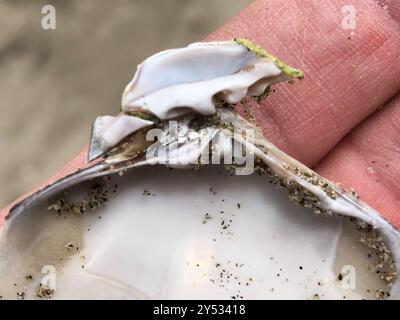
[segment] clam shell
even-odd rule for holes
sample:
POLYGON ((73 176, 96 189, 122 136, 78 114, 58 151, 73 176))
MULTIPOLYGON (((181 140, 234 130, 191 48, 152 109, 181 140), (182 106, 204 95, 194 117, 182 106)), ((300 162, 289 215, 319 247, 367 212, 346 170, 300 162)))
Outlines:
POLYGON ((270 84, 292 77, 302 77, 301 72, 286 65, 262 49, 242 39, 231 42, 194 44, 186 48, 165 51, 145 60, 124 92, 122 116, 100 118, 95 122, 91 149, 98 155, 105 151, 104 157, 88 163, 85 167, 45 187, 12 207, 0 234, 0 295, 9 298, 216 298, 220 299, 263 298, 362 298, 387 297, 389 290, 392 298, 400 298, 400 285, 396 277, 400 264, 400 233, 393 225, 371 207, 281 151, 260 133, 256 127, 226 107, 226 103, 237 103, 247 94, 261 95, 270 84), (357 270, 357 287, 345 289, 341 282, 348 274, 342 275, 344 265, 357 270), (268 181, 287 191, 288 197, 295 204, 312 210, 316 215, 288 204, 269 186, 263 186, 268 181), (159 169, 160 165, 176 168, 212 167, 201 174, 194 170, 185 173, 159 169), (123 184, 123 191, 109 200, 110 184, 123 184), (366 256, 373 251, 375 264, 370 272, 366 256), (204 194, 204 187, 214 183, 223 192, 222 198, 212 185, 204 194), (221 165, 228 166, 234 177, 220 172, 221 165), (232 162, 232 146, 240 147, 232 162), (157 195, 148 187, 142 188, 147 182, 157 189, 157 195), (358 242, 359 235, 367 247, 358 242), (357 231, 349 231, 354 223, 357 231), (175 121, 164 121, 179 116, 175 121), (218 162, 219 166, 206 166, 218 162))
MULTIPOLYGON (((11 284, 18 280, 5 271, 16 270, 20 281, 24 274, 33 274, 35 279, 42 279, 40 271, 44 264, 57 265, 57 290, 50 295, 55 298, 126 298, 131 299, 154 298, 214 298, 218 299, 241 298, 291 298, 302 299, 347 297, 351 299, 374 298, 376 292, 390 292, 392 298, 398 298, 398 282, 386 287, 368 268, 366 258, 370 248, 364 248, 358 240, 358 232, 343 232, 352 224, 341 220, 337 215, 357 218, 355 226, 369 228, 359 222, 364 221, 383 237, 385 241, 375 243, 382 247, 376 253, 388 255, 386 262, 394 259, 397 263, 384 275, 395 278, 399 259, 399 232, 373 209, 276 148, 255 129, 252 143, 239 135, 229 135, 226 127, 239 131, 254 127, 232 111, 220 109, 218 113, 220 123, 195 131, 207 142, 199 148, 198 139, 189 139, 183 143, 175 142, 179 159, 162 152, 170 145, 161 143, 159 153, 149 152, 147 159, 139 158, 134 161, 128 156, 117 154, 94 166, 49 187, 44 199, 54 192, 75 185, 69 192, 71 197, 81 197, 86 187, 75 184, 85 179, 134 170, 121 177, 113 178, 112 183, 121 184, 124 191, 102 209, 82 214, 46 212, 46 201, 41 205, 37 195, 16 206, 0 236, 0 247, 2 284, 9 283, 8 292, 14 298, 16 290, 11 284), (188 175, 181 175, 181 170, 165 172, 153 165, 166 163, 174 167, 200 167, 200 162, 193 163, 212 142, 223 143, 232 137, 256 158, 256 171, 265 175, 235 176, 223 175, 217 165, 201 174, 188 171, 188 175), (358 271, 357 290, 343 289, 337 278, 345 263, 354 262, 358 271), (267 185, 269 179, 281 188, 287 189, 291 200, 316 212, 303 211, 288 204, 267 185), (25 246, 34 253, 16 262, 14 254, 21 256, 25 246), (221 196, 212 188, 204 190, 204 185, 215 185, 221 196), (66 261, 56 263, 61 256, 66 261), (150 164, 148 169, 139 167, 150 164)), ((37 298, 38 282, 25 282, 27 298, 37 298)), ((0 291, 7 292, 4 284, 0 291)), ((191 127, 191 120, 184 123, 191 127)))

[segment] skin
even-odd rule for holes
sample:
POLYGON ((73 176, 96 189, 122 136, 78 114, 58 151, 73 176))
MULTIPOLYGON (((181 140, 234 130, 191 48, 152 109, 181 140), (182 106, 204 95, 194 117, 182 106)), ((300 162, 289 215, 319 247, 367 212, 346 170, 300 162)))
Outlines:
MULTIPOLYGON (((354 30, 343 29, 341 7, 349 4, 347 0, 290 0, 260 0, 254 2, 230 22, 210 36, 205 40, 225 40, 237 37, 245 37, 259 44, 284 61, 305 71, 305 78, 294 85, 279 84, 265 102, 253 108, 255 118, 266 137, 283 150, 329 179, 339 183, 346 188, 354 188, 363 200, 378 211, 398 228, 400 228, 400 29, 400 1, 365 0, 353 1, 356 11, 356 26, 354 30)), ((86 152, 85 150, 52 178, 42 184, 39 188, 86 165, 86 152)), ((0 211, 0 224, 9 211, 11 205, 0 211)))

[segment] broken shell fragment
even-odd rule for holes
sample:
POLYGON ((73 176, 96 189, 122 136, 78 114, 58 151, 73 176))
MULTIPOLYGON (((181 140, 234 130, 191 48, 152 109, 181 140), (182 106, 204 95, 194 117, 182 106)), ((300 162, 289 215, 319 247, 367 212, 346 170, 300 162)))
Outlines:
MULTIPOLYGON (((302 78, 302 72, 288 66, 259 47, 244 39, 238 39, 233 41, 204 43, 195 43, 184 48, 174 49, 163 51, 148 58, 139 66, 132 80, 125 88, 122 99, 122 112, 133 116, 137 113, 144 114, 150 114, 161 120, 165 120, 178 117, 193 112, 203 115, 210 115, 216 113, 216 103, 221 100, 231 104, 239 103, 245 96, 261 96, 270 85, 293 78, 302 78)), ((144 122, 137 120, 141 125, 136 124, 135 120, 123 120, 130 125, 125 124, 125 129, 119 129, 119 124, 104 126, 111 118, 107 116, 96 120, 93 126, 92 140, 88 160, 92 160, 113 147, 119 142, 135 131, 143 127, 144 122)))
POLYGON ((122 101, 122 111, 148 111, 162 119, 175 118, 192 111, 205 115, 215 114, 215 104, 217 100, 222 100, 232 104, 238 103, 247 95, 257 96, 262 94, 268 86, 277 82, 287 80, 291 77, 282 71, 272 60, 251 50, 237 41, 227 41, 229 42, 196 43, 184 48, 174 49, 161 52, 147 59, 139 66, 135 75, 124 91, 122 101))

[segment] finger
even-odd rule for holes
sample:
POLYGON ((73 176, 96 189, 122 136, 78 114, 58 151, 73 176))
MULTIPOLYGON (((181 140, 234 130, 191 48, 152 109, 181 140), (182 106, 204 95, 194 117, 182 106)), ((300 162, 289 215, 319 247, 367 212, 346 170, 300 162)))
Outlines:
POLYGON ((260 44, 285 61, 304 70, 305 74, 304 80, 292 86, 287 84, 279 85, 276 91, 260 106, 254 110, 255 117, 266 136, 279 147, 307 165, 311 165, 317 162, 355 126, 396 93, 400 86, 400 33, 399 26, 390 15, 373 1, 353 1, 356 15, 356 26, 353 31, 342 28, 343 15, 341 9, 348 4, 347 0, 306 1, 300 0, 291 1, 283 0, 261 0, 253 3, 230 23, 212 35, 209 39, 227 39, 235 37, 246 37, 260 44))
POLYGON ((398 0, 377 0, 378 4, 380 5, 382 9, 386 11, 392 18, 393 19, 400 24, 400 1, 398 0))
POLYGON ((331 151, 327 157, 316 167, 316 171, 322 175, 334 181, 339 182, 346 188, 354 188, 362 199, 384 215, 387 219, 400 228, 400 94, 383 109, 365 121, 331 151))

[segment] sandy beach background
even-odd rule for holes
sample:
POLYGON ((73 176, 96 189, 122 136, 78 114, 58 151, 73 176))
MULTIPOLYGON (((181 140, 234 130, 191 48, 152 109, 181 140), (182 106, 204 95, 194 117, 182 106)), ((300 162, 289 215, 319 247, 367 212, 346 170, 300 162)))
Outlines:
POLYGON ((133 74, 138 63, 148 56, 163 49, 181 46, 200 40, 246 6, 251 0, 73 0, 0 0, 0 161, 0 207, 4 206, 52 174, 83 148, 88 142, 92 120, 98 115, 115 114, 119 109, 122 90, 133 74), (41 9, 46 3, 56 7, 56 30, 45 31, 41 27, 41 9))

